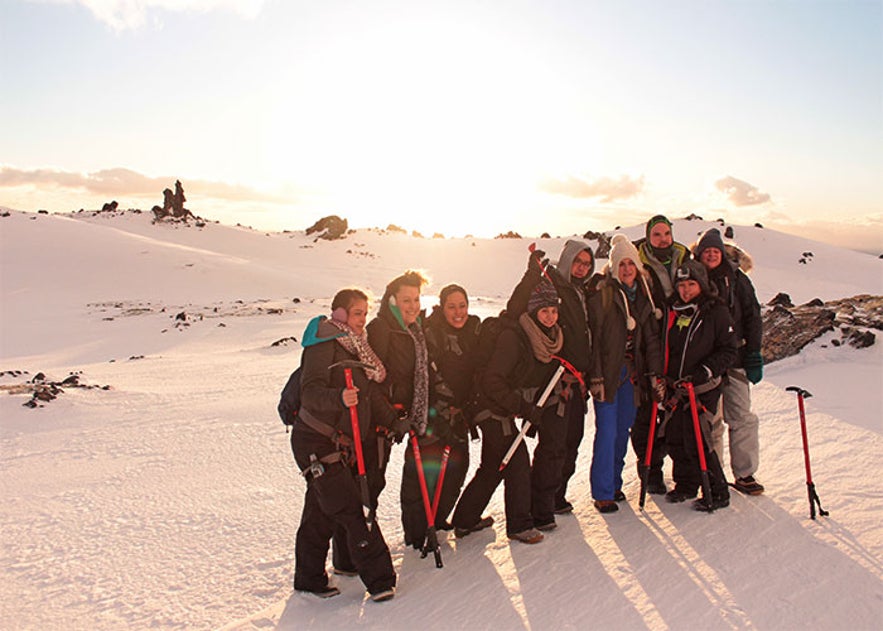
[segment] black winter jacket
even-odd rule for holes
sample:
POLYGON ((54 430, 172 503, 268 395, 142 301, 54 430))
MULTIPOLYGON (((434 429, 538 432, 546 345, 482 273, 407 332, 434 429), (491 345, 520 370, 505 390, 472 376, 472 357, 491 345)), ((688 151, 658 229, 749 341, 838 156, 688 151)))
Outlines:
MULTIPOLYGON (((414 340, 392 313, 388 306, 382 306, 377 316, 368 323, 367 328, 370 345, 383 362, 388 374, 382 385, 384 392, 392 404, 402 406, 405 411, 410 410, 414 394, 414 374, 416 359, 414 340)), ((421 326, 420 319, 413 326, 421 326)))
POLYGON ((424 327, 430 361, 435 365, 436 373, 432 389, 433 408, 438 403, 463 409, 473 394, 475 372, 477 360, 478 334, 480 319, 474 315, 468 316, 466 323, 461 329, 456 329, 448 324, 441 309, 437 306, 424 322, 424 327))
POLYGON ((598 288, 589 301, 589 320, 594 340, 590 378, 604 378, 605 402, 612 402, 618 389, 621 371, 626 362, 626 348, 629 334, 633 336, 634 356, 632 377, 635 381, 635 405, 649 397, 649 374, 661 376, 663 369, 662 343, 659 333, 660 325, 656 320, 649 300, 643 292, 643 284, 638 279, 638 289, 635 302, 630 304, 627 311, 625 304, 626 299, 618 282, 608 275, 599 283, 598 288), (635 319, 636 327, 631 333, 626 325, 628 313, 635 319))
POLYGON ((517 416, 524 408, 529 396, 530 402, 535 401, 538 395, 534 391, 544 389, 557 369, 558 362, 542 363, 535 358, 526 334, 518 323, 506 318, 500 318, 505 327, 498 336, 494 351, 487 366, 482 372, 479 379, 478 410, 488 409, 494 414, 508 417, 517 416))
MULTIPOLYGON (((329 368, 335 363, 346 360, 358 361, 358 357, 349 353, 334 339, 341 331, 323 319, 318 326, 318 340, 305 348, 302 357, 301 398, 302 408, 318 420, 334 428, 352 438, 353 434, 349 409, 343 403, 341 396, 346 385, 344 367, 329 368)), ((374 426, 391 427, 397 418, 397 414, 382 395, 379 384, 369 380, 362 369, 352 369, 353 385, 359 389, 359 399, 357 407, 360 434, 364 442, 375 434, 374 426)), ((333 450, 329 439, 329 453, 333 450)))
POLYGON ((668 313, 666 340, 668 359, 667 377, 672 381, 690 377, 698 385, 708 380, 706 367, 712 372, 711 377, 720 377, 735 363, 737 352, 732 320, 726 307, 718 298, 701 295, 697 302, 686 305, 677 300, 668 313))
POLYGON ((762 322, 761 309, 757 299, 755 289, 748 276, 738 267, 736 263, 728 259, 724 259, 719 266, 712 270, 708 270, 709 279, 717 288, 719 296, 727 306, 733 321, 736 340, 738 346, 744 346, 743 352, 740 352, 734 367, 742 367, 743 363, 744 352, 760 352, 762 342, 762 322))

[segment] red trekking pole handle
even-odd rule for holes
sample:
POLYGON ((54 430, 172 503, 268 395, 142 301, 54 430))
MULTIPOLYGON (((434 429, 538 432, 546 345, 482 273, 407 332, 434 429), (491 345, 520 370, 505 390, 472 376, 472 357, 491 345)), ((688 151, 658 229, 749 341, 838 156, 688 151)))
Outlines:
MULTIPOLYGON (((357 408, 355 405, 349 407, 352 430, 358 469, 358 474, 363 477, 366 473, 358 417, 357 408)), ((347 389, 354 389, 352 374, 352 368, 345 368, 344 372, 347 389)))

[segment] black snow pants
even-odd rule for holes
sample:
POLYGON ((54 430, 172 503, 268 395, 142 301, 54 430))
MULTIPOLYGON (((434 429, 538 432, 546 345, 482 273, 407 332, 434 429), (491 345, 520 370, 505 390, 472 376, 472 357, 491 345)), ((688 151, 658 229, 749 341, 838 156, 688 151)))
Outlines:
MULTIPOLYGON (((701 487, 701 472, 691 409, 688 401, 682 400, 672 415, 665 429, 665 439, 668 451, 673 461, 673 478, 678 489, 689 491, 698 491, 701 487)), ((711 422, 719 402, 720 395, 717 389, 696 398, 699 409, 699 421, 703 436, 703 445, 713 498, 729 497, 727 482, 719 460, 711 442, 711 422)))
POLYGON ((541 424, 538 430, 538 442, 533 454, 533 462, 531 470, 531 509, 534 525, 539 526, 555 522, 554 515, 556 494, 562 483, 562 472, 566 454, 566 442, 569 428, 567 416, 561 417, 557 415, 556 405, 544 410, 541 424))
POLYGON ((482 439, 481 463, 474 476, 463 491, 453 516, 452 523, 457 528, 471 528, 478 523, 493 494, 501 481, 505 483, 504 497, 507 534, 511 535, 532 528, 533 522, 530 511, 530 464, 527 448, 522 441, 504 470, 500 473, 499 468, 503 458, 515 438, 517 431, 514 421, 509 419, 502 421, 492 418, 479 423, 482 439))
MULTIPOLYGON (((633 449, 637 457, 638 474, 640 475, 643 467, 649 435, 651 422, 656 420, 651 418, 652 403, 644 400, 638 408, 634 425, 631 430, 631 441, 633 449)), ((649 470, 648 481, 651 484, 664 482, 663 470, 664 458, 667 453, 667 447, 664 437, 660 437, 657 431, 655 437, 649 470)))
POLYGON ((585 431, 585 418, 587 411, 587 403, 581 392, 580 385, 576 383, 571 385, 571 392, 566 404, 564 420, 566 426, 565 449, 561 472, 561 480, 555 495, 555 507, 565 506, 567 485, 571 477, 575 473, 579 447, 583 439, 585 431))
MULTIPOLYGON (((324 473, 317 477, 307 476, 307 487, 301 521, 296 535, 294 589, 315 591, 324 587, 329 583, 325 567, 330 540, 336 529, 342 535, 350 561, 371 594, 396 586, 396 577, 389 550, 376 522, 369 532, 364 518, 359 488, 352 470, 340 461, 325 465, 324 473)), ((292 433, 292 448, 297 465, 302 470, 310 465, 310 454, 328 454, 328 439, 309 430, 298 431, 297 427, 292 433)))

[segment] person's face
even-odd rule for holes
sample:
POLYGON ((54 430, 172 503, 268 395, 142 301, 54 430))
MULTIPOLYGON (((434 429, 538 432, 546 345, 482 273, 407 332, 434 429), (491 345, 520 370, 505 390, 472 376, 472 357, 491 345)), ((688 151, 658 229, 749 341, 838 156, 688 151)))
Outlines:
POLYGON ((357 334, 361 334, 364 330, 366 324, 368 311, 368 301, 357 299, 351 303, 347 313, 347 325, 357 334))
POLYGON ((571 272, 571 276, 575 278, 582 279, 588 275, 593 263, 592 255, 587 251, 583 250, 577 254, 572 264, 571 272))
POLYGON ((707 269, 714 269, 719 266, 722 260, 722 253, 718 248, 712 247, 708 247, 701 252, 700 261, 707 269))
POLYGON ((618 270, 618 277, 621 283, 629 287, 633 286, 637 277, 638 270, 634 262, 630 259, 624 259, 619 263, 618 270))
POLYGON ((677 289, 682 302, 689 303, 701 294, 701 288, 698 282, 692 279, 688 279, 679 282, 677 285, 677 289))
POLYGON ((544 326, 548 328, 554 326, 558 320, 558 306, 547 306, 549 307, 544 307, 538 310, 537 315, 537 320, 544 326))
POLYGON ((421 307, 420 302, 420 288, 408 285, 404 285, 395 293, 395 300, 405 326, 407 326, 415 322, 420 312, 421 307))
POLYGON ((659 222, 652 227, 650 231, 649 238, 651 246, 658 249, 663 249, 671 246, 673 242, 671 230, 670 226, 664 222, 659 222))
POLYGON ((443 307, 444 317, 447 323, 452 327, 456 329, 462 328, 466 323, 468 315, 468 302, 466 296, 461 292, 453 292, 446 297, 443 307))

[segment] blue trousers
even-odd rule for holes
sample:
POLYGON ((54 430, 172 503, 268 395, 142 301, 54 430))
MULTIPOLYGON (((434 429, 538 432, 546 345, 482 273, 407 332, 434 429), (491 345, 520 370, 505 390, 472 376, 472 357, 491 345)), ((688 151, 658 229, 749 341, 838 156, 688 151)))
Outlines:
POLYGON ((619 378, 625 382, 617 389, 613 402, 608 402, 593 400, 595 415, 595 433, 590 477, 592 497, 597 500, 614 500, 614 493, 622 488, 622 473, 629 440, 629 431, 633 424, 636 416, 636 407, 634 403, 634 386, 628 379, 625 367, 619 378))

